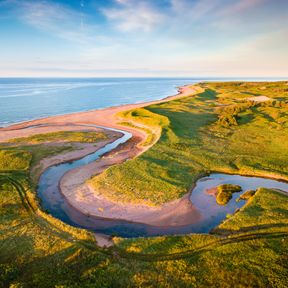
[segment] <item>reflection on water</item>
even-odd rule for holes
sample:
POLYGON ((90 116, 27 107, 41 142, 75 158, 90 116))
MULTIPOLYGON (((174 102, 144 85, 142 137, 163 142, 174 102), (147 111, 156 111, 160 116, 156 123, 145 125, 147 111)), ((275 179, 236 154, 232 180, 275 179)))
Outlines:
POLYGON ((209 232, 213 228, 217 226, 225 219, 227 214, 231 214, 244 205, 247 201, 241 200, 236 203, 236 199, 247 190, 255 190, 260 187, 280 189, 288 193, 288 183, 278 181, 265 178, 255 177, 248 177, 237 175, 231 175, 214 173, 206 177, 204 177, 198 180, 190 198, 192 202, 200 211, 202 215, 201 223, 198 223, 199 227, 197 232, 209 232), (242 186, 242 191, 238 193, 233 193, 232 199, 224 206, 217 204, 215 196, 208 191, 222 184, 233 184, 242 186))
MULTIPOLYGON (((112 220, 86 215, 78 211, 67 203, 67 202, 60 192, 58 185, 60 180, 66 172, 77 167, 84 165, 96 160, 105 153, 114 149, 119 145, 127 141, 132 135, 125 132, 123 136, 119 139, 101 149, 96 152, 81 159, 51 167, 44 172, 40 178, 38 189, 38 194, 42 201, 42 207, 47 210, 55 217, 71 225, 106 234, 127 237, 166 235, 196 233, 207 233, 213 228, 219 225, 226 217, 227 213, 234 213, 236 209, 241 208, 246 202, 242 200, 238 202, 235 201, 241 194, 250 189, 255 190, 260 187, 275 188, 288 192, 288 184, 283 182, 257 177, 247 177, 236 175, 216 174, 212 174, 208 177, 204 177, 198 180, 190 198, 194 206, 198 209, 202 216, 200 220, 196 223, 183 226, 165 227, 159 227, 119 220, 112 220), (215 196, 210 194, 209 190, 222 184, 236 184, 241 186, 243 191, 239 193, 234 193, 232 198, 227 205, 221 206, 216 203, 215 196)), ((121 130, 111 129, 119 132, 121 130)))

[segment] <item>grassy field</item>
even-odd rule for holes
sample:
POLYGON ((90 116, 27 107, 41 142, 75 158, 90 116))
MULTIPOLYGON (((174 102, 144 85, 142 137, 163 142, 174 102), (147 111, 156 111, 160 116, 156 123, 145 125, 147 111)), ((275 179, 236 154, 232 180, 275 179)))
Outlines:
MULTIPOLYGON (((5 163, 0 168, 0 287, 102 287, 254 287, 288 287, 288 197, 276 191, 260 188, 255 193, 238 212, 230 217, 210 234, 130 239, 115 238, 116 246, 104 249, 97 247, 93 235, 87 231, 73 228, 59 221, 41 210, 29 173, 32 165, 36 165, 41 158, 61 150, 50 151, 44 144, 4 147, 0 149, 0 163, 5 163)), ((161 138, 154 148, 165 146, 160 142, 183 137, 183 142, 172 142, 172 145, 186 143, 193 133, 189 129, 195 127, 194 146, 190 143, 187 148, 166 156, 157 155, 156 151, 148 152, 141 156, 140 162, 151 160, 146 154, 154 156, 155 161, 148 172, 156 178, 155 169, 165 163, 167 167, 160 178, 164 182, 173 177, 167 171, 175 171, 185 163, 191 165, 192 152, 188 154, 187 149, 197 152, 196 143, 209 140, 207 129, 231 135, 238 134, 231 139, 243 139, 235 137, 242 131, 235 132, 241 125, 242 114, 235 116, 238 126, 224 127, 218 121, 221 111, 214 112, 203 118, 202 111, 193 107, 203 100, 203 95, 198 95, 194 100, 187 98, 175 101, 179 107, 175 111, 176 115, 186 113, 183 117, 190 121, 181 133, 181 125, 187 121, 177 122, 178 117, 171 116, 173 110, 169 110, 169 124, 163 129, 161 138), (196 117, 194 122, 185 110, 193 109, 192 115, 196 117), (178 158, 169 166, 169 158, 177 154, 178 158), (182 100, 188 106, 184 110, 182 100), (188 104, 190 101, 197 101, 197 104, 188 104), (190 155, 186 163, 184 160, 186 155, 190 155), (205 129, 200 128, 202 122, 205 129), (197 140, 197 134, 202 140, 197 140), (172 164, 177 165, 174 169, 172 164)), ((284 175, 288 172, 280 167, 285 160, 285 143, 279 143, 279 156, 275 153, 269 142, 265 142, 264 148, 272 153, 260 163, 270 163, 272 173, 284 175), (275 163, 282 156, 282 161, 275 163)), ((173 187, 190 172, 189 176, 193 179, 197 178, 190 169, 195 165, 178 171, 175 182, 168 183, 173 187)), ((260 152, 256 155, 256 149, 246 155, 240 148, 239 159, 247 159, 251 154, 252 159, 245 169, 252 169, 251 163, 260 157, 260 152)), ((227 156, 222 155, 218 167, 230 158, 233 150, 222 137, 223 143, 227 145, 227 156)), ((285 98, 284 84, 270 84, 279 92, 277 98, 285 98)), ((57 149, 71 149, 68 143, 62 143, 57 149)), ((206 100, 206 107, 214 111, 215 105, 206 100)), ((210 90, 205 92, 205 98, 215 96, 210 90)), ((167 108, 148 108, 154 113, 167 108)), ((201 152, 195 154, 195 161, 200 158, 201 152)), ((260 115, 256 123, 265 122, 260 115)), ((199 163, 198 173, 205 171, 199 163)), ((234 103, 227 95, 223 100, 234 103)), ((285 130, 287 126, 282 119, 281 126, 285 130)), ((263 173, 261 165, 255 171, 263 173)), ((214 152, 207 149, 207 154, 211 156, 214 152)), ((192 179, 186 179, 183 188, 192 179)), ((174 197, 181 195, 180 189, 174 197)), ((230 163, 223 167, 228 170, 230 163)), ((171 151, 172 147, 167 147, 167 152, 171 151)), ((254 109, 265 109, 261 106, 254 109)), ((271 119, 270 127, 274 125, 271 119)), ((246 133, 251 133, 251 127, 246 133)), ((157 182, 154 187, 159 187, 157 182)))
MULTIPOLYGON (((0 143, 0 170, 4 171, 19 170, 29 172, 41 159, 79 149, 80 148, 73 144, 80 143, 96 143, 103 140, 105 140, 109 137, 104 133, 91 131, 87 132, 75 131, 58 131, 60 132, 55 132, 33 135, 28 137, 24 137, 12 139, 7 143, 0 143), (54 145, 47 145, 51 143, 54 145)), ((32 174, 30 180, 35 180, 32 174)))
POLYGON ((24 137, 12 139, 8 142, 11 143, 20 143, 39 144, 45 142, 71 142, 88 143, 92 143, 107 139, 107 135, 105 133, 101 132, 96 132, 92 131, 88 132, 76 131, 56 131, 58 132, 53 132, 33 135, 28 137, 24 137))
POLYGON ((26 177, 18 172, 0 173, 1 192, 0 197, 0 287, 137 287, 287 287, 288 272, 287 262, 288 248, 288 198, 279 193, 264 189, 259 190, 241 211, 227 220, 214 235, 194 235, 131 239, 116 239, 117 245, 108 249, 97 248, 93 236, 89 233, 66 225, 39 210, 35 192, 31 190, 26 177))
POLYGON ((200 177, 212 171, 264 176, 288 179, 288 152, 288 87, 286 82, 262 83, 251 83, 234 82, 230 83, 205 83, 199 84, 205 91, 196 95, 172 101, 122 113, 123 123, 132 121, 140 126, 144 124, 154 130, 157 125, 162 132, 160 139, 153 147, 139 157, 108 169, 102 174, 93 178, 90 182, 101 193, 117 201, 137 203, 142 201, 154 205, 158 205, 179 198, 189 191, 193 183, 200 177), (259 95, 264 95, 271 98, 271 101, 260 103, 253 102, 247 99, 259 95))

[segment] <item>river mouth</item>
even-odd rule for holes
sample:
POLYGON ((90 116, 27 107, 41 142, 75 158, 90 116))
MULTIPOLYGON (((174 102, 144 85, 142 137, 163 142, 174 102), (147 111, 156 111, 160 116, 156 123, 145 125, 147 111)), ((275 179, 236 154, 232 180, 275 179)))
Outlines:
MULTIPOLYGON (((279 189, 288 192, 288 183, 270 179, 258 177, 249 177, 245 176, 216 173, 211 174, 198 180, 190 196, 190 200, 201 216, 196 222, 191 219, 191 224, 179 226, 155 226, 139 223, 122 220, 102 218, 83 213, 70 205, 66 198, 61 193, 59 184, 64 174, 71 170, 82 166, 97 160, 104 154, 115 149, 120 145, 126 142, 132 137, 131 133, 116 129, 109 128, 107 129, 116 132, 121 132, 123 136, 95 152, 80 159, 65 163, 53 166, 44 171, 39 180, 37 192, 40 199, 42 208, 49 212, 52 216, 70 225, 98 233, 129 238, 130 237, 141 237, 182 234, 197 233, 207 233, 219 225, 222 221, 226 219, 227 214, 232 214, 246 203, 244 200, 236 201, 239 196, 247 190, 255 190, 260 187, 279 189), (242 191, 238 193, 233 193, 232 199, 225 205, 218 205, 216 201, 215 196, 211 191, 220 184, 233 184, 242 186, 242 191)), ((94 125, 86 125, 99 128, 108 128, 94 125)))

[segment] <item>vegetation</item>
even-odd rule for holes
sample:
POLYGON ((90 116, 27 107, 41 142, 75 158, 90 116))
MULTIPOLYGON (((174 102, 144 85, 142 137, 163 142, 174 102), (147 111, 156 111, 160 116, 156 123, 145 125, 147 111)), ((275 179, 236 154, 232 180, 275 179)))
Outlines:
POLYGON ((143 108, 139 108, 130 110, 118 113, 118 116, 128 121, 120 123, 124 125, 142 130, 146 133, 147 137, 142 146, 148 146, 154 144, 158 137, 158 135, 161 131, 169 126, 169 120, 165 117, 161 115, 156 114, 150 111, 143 108), (134 125, 136 121, 137 125, 134 125))
POLYGON ((76 131, 56 131, 58 132, 53 132, 33 135, 28 137, 24 137, 12 139, 8 142, 11 143, 22 143, 37 144, 45 142, 59 142, 57 141, 66 142, 70 142, 91 143, 98 142, 98 141, 107 139, 107 135, 103 132, 96 132, 92 131, 88 132, 76 131))
POLYGON ((9 172, 0 176, 2 187, 0 195, 0 287, 139 287, 258 287, 287 287, 288 269, 287 265, 288 243, 288 198, 280 193, 265 189, 260 189, 244 208, 220 226, 218 233, 222 234, 220 238, 216 235, 193 235, 130 239, 116 239, 117 245, 108 249, 97 248, 93 235, 83 230, 76 229, 66 225, 39 210, 35 194, 30 188, 26 177, 16 172, 9 172))
POLYGON ((75 144, 80 143, 96 143, 109 137, 104 132, 89 132, 61 131, 59 132, 53 132, 49 133, 32 135, 33 136, 12 139, 7 143, 0 143, 0 170, 10 171, 11 170, 21 170, 29 172, 34 171, 30 176, 30 180, 34 182, 37 180, 37 176, 39 176, 33 169, 40 161, 42 159, 71 151, 81 149, 75 144), (48 144, 53 143, 53 146, 48 144))
POLYGON ((288 199, 287 194, 285 195, 276 191, 269 189, 261 188, 256 191, 254 196, 246 203, 249 203, 241 208, 239 213, 237 213, 222 224, 218 227, 218 231, 223 233, 224 229, 226 234, 241 230, 243 231, 248 230, 262 229, 272 227, 287 227, 288 221, 288 199))
POLYGON ((225 205, 231 200, 232 196, 232 194, 236 192, 240 192, 242 190, 241 186, 237 185, 229 184, 222 184, 224 185, 220 185, 217 187, 217 191, 216 202, 220 205, 225 205))
POLYGON ((287 179, 288 173, 287 163, 288 159, 287 149, 288 135, 288 92, 286 82, 249 83, 241 82, 229 82, 225 83, 204 83, 198 84, 204 92, 191 96, 122 113, 123 122, 129 123, 162 133, 157 143, 139 157, 108 169, 103 173, 91 179, 90 183, 105 196, 114 200, 125 202, 140 202, 158 205, 177 199, 187 193, 198 178, 213 171, 224 172, 247 175, 270 176, 287 179), (249 100, 250 96, 264 95, 272 99, 270 101, 258 103, 249 100), (222 125, 223 115, 230 115, 235 118, 234 125, 222 125))
POLYGON ((25 151, 2 150, 0 150, 0 151, 0 170, 27 170, 29 167, 31 159, 31 154, 25 151))
POLYGON ((238 199, 241 200, 248 200, 252 197, 253 197, 256 191, 254 190, 249 190, 245 191, 243 194, 242 193, 238 199))
MULTIPOLYGON (((288 197, 280 192, 262 188, 257 190, 254 196, 249 199, 242 208, 219 226, 212 235, 202 234, 149 238, 125 239, 115 238, 116 246, 105 249, 96 247, 94 236, 89 232, 71 227, 41 211, 34 188, 29 177, 29 170, 45 155, 49 155, 49 149, 42 144, 9 147, 1 146, 0 163, 9 163, 9 170, 4 164, 0 169, 0 287, 115 287, 277 287, 288 287, 288 269, 288 197)), ((194 109, 192 118, 188 117, 190 112, 185 114, 187 124, 181 132, 181 125, 186 122, 179 116, 179 106, 184 107, 181 99, 175 112, 175 118, 169 115, 170 124, 163 129, 160 141, 151 149, 157 149, 151 154, 145 152, 139 163, 144 163, 154 156, 151 168, 144 176, 150 173, 152 189, 159 187, 160 181, 155 184, 152 181, 157 175, 161 181, 171 180, 169 188, 173 188, 181 179, 186 181, 180 188, 186 187, 188 180, 184 177, 196 179, 200 174, 194 175, 193 171, 199 173, 208 167, 208 163, 229 169, 236 169, 232 164, 246 163, 249 170, 261 172, 271 169, 273 173, 287 175, 286 166, 280 167, 285 161, 284 144, 280 141, 274 149, 270 147, 273 137, 265 138, 260 132, 266 124, 260 125, 262 118, 255 120, 258 126, 255 141, 261 139, 265 142, 261 147, 262 151, 257 154, 257 150, 243 152, 242 130, 237 130, 233 137, 234 129, 245 125, 248 137, 244 141, 250 141, 253 129, 245 124, 224 128, 217 123, 217 115, 212 113, 203 118, 201 110, 196 109, 197 105, 191 103, 188 96, 185 110, 194 109), (224 139, 219 144, 227 144, 223 149, 227 155, 220 155, 219 164, 213 154, 219 152, 217 144, 214 151, 209 139, 211 131, 227 131, 230 136, 231 148, 224 139), (170 145, 164 151, 169 152, 166 156, 155 154, 159 149, 169 142, 165 137, 171 137, 172 145, 181 149, 172 154, 170 145), (207 150, 208 160, 202 165, 200 154, 196 145, 213 149, 207 150), (236 144, 240 146, 238 162, 231 155, 236 144), (255 162, 265 152, 268 156, 260 162, 255 162), (162 173, 154 174, 163 163, 162 173), (176 176, 175 182, 169 173, 174 171, 176 176), (174 137, 178 140, 183 137, 183 141, 173 142, 174 137), (193 152, 195 154, 193 166, 191 162, 193 152), (263 171, 263 163, 270 163, 263 171), (188 139, 194 133, 194 138, 188 143, 188 139), (201 124, 206 125, 204 130, 200 129, 201 124), (279 155, 273 153, 279 149, 279 155), (178 155, 179 159, 170 157, 178 155), (250 156, 252 160, 247 162, 250 156)), ((285 97, 280 84, 265 83, 265 91, 270 88, 278 92, 279 97, 285 97)), ((281 123, 285 133, 286 125, 284 119, 281 123)), ((272 136, 281 134, 271 129, 272 136)), ((226 95, 225 102, 233 101, 226 95)), ((199 102, 203 101, 202 96, 197 95, 199 102)), ((136 170, 146 171, 140 165, 136 170)), ((207 102, 206 106, 212 106, 214 102, 207 102)), ((72 147, 63 142, 62 147, 72 147)), ((175 196, 182 194, 180 189, 175 196)), ((240 118, 239 123, 243 121, 242 114, 240 118)), ((135 177, 135 186, 139 185, 135 177)), ((249 85, 254 92, 255 87, 249 85)), ((253 144, 248 142, 251 149, 253 144)))

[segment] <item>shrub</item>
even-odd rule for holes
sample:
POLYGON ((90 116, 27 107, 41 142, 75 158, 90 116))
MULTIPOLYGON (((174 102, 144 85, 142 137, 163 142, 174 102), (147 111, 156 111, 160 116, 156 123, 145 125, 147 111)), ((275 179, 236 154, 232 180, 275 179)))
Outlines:
POLYGON ((217 190, 220 192, 229 192, 233 193, 236 192, 240 192, 242 190, 241 186, 232 184, 222 184, 217 187, 217 190))
POLYGON ((245 191, 242 195, 240 195, 239 199, 246 200, 250 199, 253 195, 254 197, 254 195, 256 191, 254 190, 249 190, 245 191))
POLYGON ((6 150, 2 149, 4 150, 0 150, 0 170, 27 170, 29 167, 30 162, 32 157, 31 153, 24 151, 18 151, 6 150))
POLYGON ((241 187, 242 186, 230 184, 222 184, 224 185, 219 185, 217 188, 218 192, 216 198, 216 200, 217 204, 221 205, 225 205, 231 200, 232 196, 232 194, 236 192, 240 192, 242 190, 241 187))

